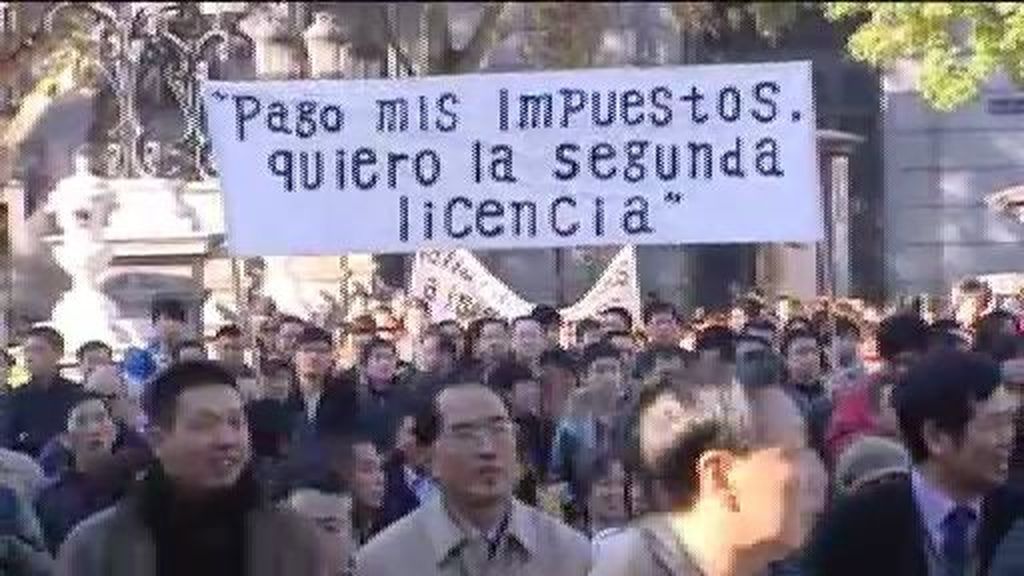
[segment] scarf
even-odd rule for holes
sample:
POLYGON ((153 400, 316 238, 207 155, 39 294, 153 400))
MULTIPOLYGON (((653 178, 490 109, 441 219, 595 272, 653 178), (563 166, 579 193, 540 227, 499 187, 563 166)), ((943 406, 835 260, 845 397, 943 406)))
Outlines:
POLYGON ((247 513, 259 504, 259 492, 251 473, 247 472, 234 486, 197 497, 184 498, 159 466, 155 466, 140 483, 142 519, 152 532, 156 553, 156 576, 243 576, 247 573, 246 560, 247 553, 245 523, 247 513))

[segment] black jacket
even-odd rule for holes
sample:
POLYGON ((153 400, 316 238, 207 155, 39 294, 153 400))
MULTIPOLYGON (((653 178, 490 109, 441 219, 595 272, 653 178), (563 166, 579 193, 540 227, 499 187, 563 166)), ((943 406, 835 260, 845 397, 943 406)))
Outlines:
POLYGON ((67 418, 74 403, 84 392, 80 386, 62 377, 58 377, 45 389, 33 380, 11 392, 8 407, 9 411, 7 427, 3 435, 10 448, 37 459, 46 443, 66 429, 67 418))
MULTIPOLYGON (((895 480, 871 487, 838 503, 819 524, 807 550, 805 572, 806 576, 928 576, 925 542, 926 532, 914 501, 910 479, 895 480)), ((1024 498, 1020 492, 1000 487, 984 499, 976 544, 980 562, 980 574, 986 574, 996 548, 1017 518, 1024 514, 1024 498)))
POLYGON ((420 504, 416 495, 406 481, 403 460, 397 455, 389 459, 384 468, 386 489, 383 505, 379 518, 382 526, 388 526, 399 520, 416 509, 420 504))

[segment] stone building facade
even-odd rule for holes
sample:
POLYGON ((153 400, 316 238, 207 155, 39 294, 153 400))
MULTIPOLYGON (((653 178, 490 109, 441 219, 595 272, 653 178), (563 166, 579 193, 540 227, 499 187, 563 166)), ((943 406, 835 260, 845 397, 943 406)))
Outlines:
POLYGON ((950 113, 937 112, 928 106, 914 88, 916 67, 905 63, 886 76, 884 93, 885 183, 885 281, 891 294, 949 294, 951 287, 966 276, 1024 271, 1024 223, 1014 216, 1013 204, 1006 195, 1008 210, 994 209, 987 199, 1024 181, 1024 93, 1004 76, 996 76, 984 87, 980 99, 950 113))

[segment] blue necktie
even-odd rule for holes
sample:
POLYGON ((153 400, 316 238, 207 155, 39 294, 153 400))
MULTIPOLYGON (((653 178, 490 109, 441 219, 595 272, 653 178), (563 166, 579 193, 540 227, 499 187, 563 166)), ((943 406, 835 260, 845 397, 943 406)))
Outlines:
POLYGON ((967 572, 969 553, 969 531, 975 519, 975 512, 969 508, 960 506, 954 509, 948 514, 942 524, 943 534, 943 540, 942 553, 947 565, 947 576, 966 576, 967 572))

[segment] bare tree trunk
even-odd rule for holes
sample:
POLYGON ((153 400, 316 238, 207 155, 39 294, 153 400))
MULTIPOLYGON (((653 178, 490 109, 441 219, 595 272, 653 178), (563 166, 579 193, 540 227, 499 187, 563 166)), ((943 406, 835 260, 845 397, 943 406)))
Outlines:
POLYGON ((506 6, 505 2, 494 4, 490 4, 486 6, 473 36, 464 49, 458 52, 458 56, 454 64, 454 73, 466 73, 479 69, 485 56, 493 46, 497 37, 496 30, 503 11, 506 6))

